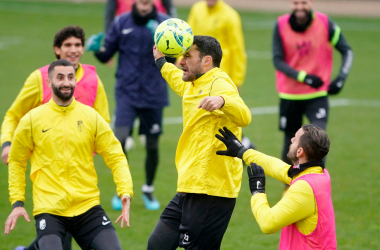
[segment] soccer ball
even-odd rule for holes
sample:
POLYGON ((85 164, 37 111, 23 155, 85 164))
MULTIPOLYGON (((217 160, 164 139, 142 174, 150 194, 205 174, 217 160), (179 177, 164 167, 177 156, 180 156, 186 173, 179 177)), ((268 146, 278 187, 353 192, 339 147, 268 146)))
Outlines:
POLYGON ((155 32, 154 38, 156 46, 157 46, 158 50, 166 56, 171 57, 178 57, 184 55, 191 47, 193 43, 194 36, 191 28, 186 22, 180 19, 175 18, 171 18, 162 22, 157 28, 155 32))

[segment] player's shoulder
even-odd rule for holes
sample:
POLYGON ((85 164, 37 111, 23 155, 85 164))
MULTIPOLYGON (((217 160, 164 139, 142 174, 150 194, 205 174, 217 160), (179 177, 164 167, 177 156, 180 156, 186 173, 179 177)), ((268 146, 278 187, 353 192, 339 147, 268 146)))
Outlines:
POLYGON ((160 22, 164 21, 168 19, 173 18, 168 15, 164 13, 158 12, 157 13, 157 20, 160 22))

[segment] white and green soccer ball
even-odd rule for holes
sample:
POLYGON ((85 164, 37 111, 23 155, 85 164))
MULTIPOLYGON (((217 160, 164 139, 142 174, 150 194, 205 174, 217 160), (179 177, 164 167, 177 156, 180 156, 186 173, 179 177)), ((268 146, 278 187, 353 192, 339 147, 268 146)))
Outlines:
POLYGON ((157 28, 155 32, 154 39, 156 45, 159 51, 166 56, 171 57, 178 57, 184 55, 191 47, 193 43, 194 37, 191 27, 184 21, 180 19, 175 18, 171 18, 162 22, 157 28))

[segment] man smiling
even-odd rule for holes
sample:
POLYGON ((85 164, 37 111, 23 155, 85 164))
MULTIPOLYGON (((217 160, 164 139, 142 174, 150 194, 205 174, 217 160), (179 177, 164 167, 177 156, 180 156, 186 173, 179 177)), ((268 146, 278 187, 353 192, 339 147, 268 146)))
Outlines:
MULTIPOLYGON (((95 67, 90 65, 80 64, 80 60, 84 52, 84 46, 85 34, 82 28, 75 26, 67 26, 57 32, 54 38, 53 45, 54 52, 57 59, 63 59, 67 60, 73 64, 75 68, 75 77, 78 81, 73 95, 78 101, 92 107, 109 123, 110 119, 107 97, 102 83, 96 72, 95 67)), ((8 164, 8 158, 14 133, 22 117, 31 110, 49 101, 52 95, 51 90, 48 86, 47 81, 49 64, 32 72, 28 78, 16 99, 5 115, 1 129, 2 160, 4 164, 8 164)), ((68 233, 64 246, 65 250, 71 249, 71 238, 68 233)), ((33 246, 37 243, 34 242, 26 249, 30 250, 37 249, 33 246)), ((24 247, 20 247, 17 249, 24 249, 24 247)), ((68 92, 68 89, 62 92, 68 92)))
POLYGON ((31 172, 30 176, 33 183, 33 213, 36 223, 38 250, 63 250, 63 243, 68 231, 74 237, 81 249, 110 250, 117 250, 121 249, 120 243, 113 226, 111 222, 100 205, 100 192, 97 186, 98 178, 94 167, 93 152, 101 155, 107 165, 112 171, 118 194, 122 201, 122 213, 116 221, 121 221, 122 229, 125 223, 129 228, 129 218, 130 200, 133 194, 132 187, 132 181, 127 160, 118 141, 107 123, 94 109, 76 101, 73 96, 76 85, 75 68, 69 61, 60 59, 50 64, 48 68, 47 86, 52 89, 52 97, 49 102, 28 112, 21 120, 15 132, 14 138, 9 157, 9 188, 12 211, 5 224, 5 234, 9 234, 14 228, 18 218, 23 216, 26 220, 31 221, 23 205, 25 198, 25 174, 28 158, 30 158, 31 172))
MULTIPOLYGON (((77 86, 74 93, 74 97, 80 102, 94 108, 108 122, 110 122, 110 118, 108 106, 108 102, 104 87, 96 72, 95 67, 90 65, 80 64, 80 60, 84 52, 84 45, 85 35, 83 29, 77 26, 69 26, 62 29, 56 33, 53 44, 53 48, 57 59, 63 59, 67 60, 73 64, 75 68, 75 76, 77 80, 77 86)), ((47 85, 46 81, 47 77, 48 65, 33 71, 28 78, 16 99, 6 114, 1 129, 2 160, 6 165, 8 162, 8 156, 15 129, 23 116, 32 109, 49 101, 51 97, 51 90, 47 85)))

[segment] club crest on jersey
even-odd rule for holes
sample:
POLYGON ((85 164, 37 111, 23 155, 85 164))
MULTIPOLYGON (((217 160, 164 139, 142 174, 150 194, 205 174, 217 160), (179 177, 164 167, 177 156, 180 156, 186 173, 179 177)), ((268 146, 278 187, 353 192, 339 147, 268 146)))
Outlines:
POLYGON ((83 121, 82 120, 78 120, 77 123, 78 127, 78 131, 81 132, 83 131, 83 121))
POLYGON ((46 223, 45 219, 43 219, 39 222, 39 226, 40 230, 44 230, 46 227, 46 223))

